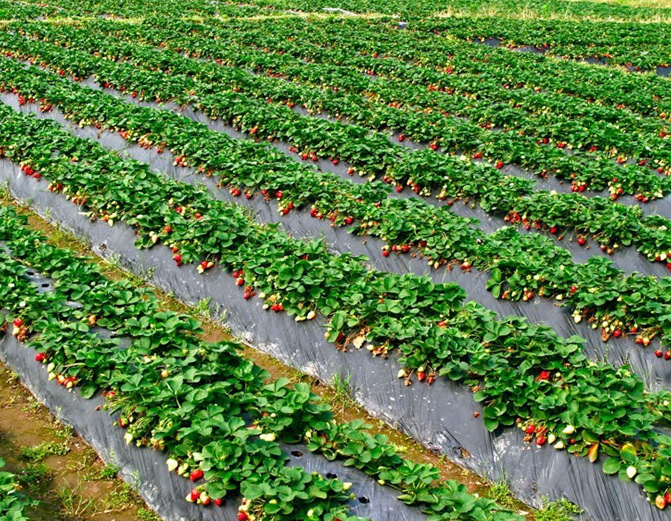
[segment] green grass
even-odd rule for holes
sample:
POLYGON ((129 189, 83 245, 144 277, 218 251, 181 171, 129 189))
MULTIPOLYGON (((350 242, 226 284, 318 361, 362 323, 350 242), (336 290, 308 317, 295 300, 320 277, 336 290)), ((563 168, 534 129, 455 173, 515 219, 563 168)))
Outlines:
POLYGON ((25 446, 21 447, 21 456, 22 458, 31 462, 40 462, 52 455, 58 455, 60 456, 65 455, 71 450, 68 443, 45 442, 39 445, 31 447, 25 446))
POLYGON ((576 505, 565 499, 561 499, 550 502, 547 501, 547 498, 543 498, 544 506, 536 513, 535 518, 536 521, 573 521, 584 511, 576 505))

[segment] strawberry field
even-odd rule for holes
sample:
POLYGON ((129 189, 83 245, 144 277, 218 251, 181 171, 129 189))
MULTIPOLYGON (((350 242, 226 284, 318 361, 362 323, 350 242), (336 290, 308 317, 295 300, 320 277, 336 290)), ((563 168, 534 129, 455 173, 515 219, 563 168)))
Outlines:
MULTIPOLYGON (((671 8, 601 3, 502 0, 486 6, 473 0, 421 2, 262 0, 254 4, 191 1, 53 2, 0 1, 0 179, 14 199, 88 243, 92 251, 226 325, 236 341, 208 342, 194 316, 165 310, 153 291, 107 276, 91 259, 53 242, 7 200, 0 207, 0 309, 5 325, 0 356, 48 406, 59 411, 104 458, 118 455, 126 475, 141 474, 140 492, 163 519, 237 519, 241 521, 341 520, 518 521, 530 514, 508 502, 483 497, 430 464, 415 461, 359 419, 345 421, 306 384, 269 373, 241 352, 243 343, 325 383, 335 383, 364 409, 433 452, 510 491, 531 509, 566 498, 589 520, 663 520, 671 513, 671 83, 671 8)), ((25 499, 8 474, 0 472, 0 519, 20 519, 25 499)))

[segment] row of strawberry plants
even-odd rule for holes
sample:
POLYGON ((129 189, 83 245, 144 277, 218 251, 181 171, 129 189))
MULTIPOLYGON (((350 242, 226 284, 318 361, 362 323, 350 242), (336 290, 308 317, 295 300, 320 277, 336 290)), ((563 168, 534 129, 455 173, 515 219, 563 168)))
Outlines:
MULTIPOLYGON (((639 160, 650 157, 664 165, 669 163, 669 153, 664 146, 665 127, 663 122, 609 107, 599 106, 579 99, 550 95, 530 89, 509 89, 498 85, 489 92, 482 90, 482 75, 462 75, 434 76, 439 83, 428 86, 411 84, 418 74, 425 76, 429 73, 416 66, 399 78, 399 70, 394 70, 395 77, 389 77, 382 71, 384 80, 373 80, 360 73, 373 69, 380 61, 371 63, 370 58, 354 55, 339 47, 322 51, 317 57, 314 48, 309 49, 311 62, 307 63, 286 54, 268 54, 267 50, 277 48, 294 53, 306 45, 303 39, 293 45, 281 34, 264 34, 258 29, 239 37, 237 31, 216 32, 217 40, 181 32, 175 37, 174 32, 159 28, 114 25, 104 22, 86 25, 84 30, 62 29, 48 39, 93 47, 106 57, 115 55, 108 42, 99 38, 99 33, 106 32, 133 42, 143 41, 173 49, 187 49, 191 55, 213 57, 223 62, 271 72, 285 78, 321 87, 328 86, 330 90, 316 91, 303 102, 316 109, 328 110, 364 122, 360 113, 351 114, 337 103, 344 93, 364 94, 377 103, 419 112, 415 117, 425 117, 423 110, 430 107, 437 117, 445 115, 466 117, 480 125, 512 129, 537 138, 563 144, 582 154, 584 150, 605 150, 607 158, 614 149, 621 158, 628 155, 639 160), (237 39, 252 43, 259 51, 231 44, 237 39)), ((401 132, 411 131, 414 138, 439 143, 444 132, 434 124, 423 127, 411 121, 405 124, 397 118, 390 121, 401 132)), ((53 30, 40 25, 35 29, 22 25, 20 30, 46 37, 53 30)), ((278 93, 272 99, 292 99, 297 95, 278 93)), ((188 68, 175 63, 174 68, 182 73, 188 68)), ((193 27, 199 24, 183 24, 193 27)))
POLYGON ((107 408, 120 413, 118 425, 126 429, 126 442, 168 452, 168 467, 198 483, 186 500, 219 504, 240 492, 246 496, 240 511, 242 518, 270 519, 347 519, 350 484, 284 467, 287 458, 277 442, 306 443, 309 450, 333 459, 340 459, 398 490, 402 501, 420 507, 437 520, 454 518, 508 521, 520 519, 492 501, 473 497, 456 481, 440 482, 438 468, 405 460, 384 435, 370 435, 361 421, 335 423, 331 410, 304 383, 290 387, 284 378, 269 382, 267 373, 239 355, 239 346, 229 342, 208 345, 199 339, 200 323, 189 317, 160 310, 158 300, 149 289, 138 289, 125 279, 113 281, 103 276, 97 266, 67 250, 49 245, 44 236, 26 227, 26 221, 10 208, 0 208, 0 235, 15 257, 0 260, 0 273, 13 324, 13 333, 38 351, 37 360, 47 366, 51 378, 69 388, 79 386, 85 398, 102 391, 107 399, 107 408), (56 279, 53 293, 42 295, 23 276, 27 266, 56 279), (91 329, 99 325, 131 340, 131 346, 119 351, 115 342, 98 337, 91 329), (82 307, 67 306, 75 299, 82 307))
POLYGON ((10 1, 4 0, 0 5, 1 20, 22 20, 29 21, 38 20, 47 22, 66 23, 74 19, 106 18, 113 19, 124 19, 134 22, 141 20, 148 14, 160 13, 163 17, 171 17, 177 19, 182 17, 199 18, 255 16, 272 13, 268 8, 229 2, 219 2, 215 3, 205 0, 189 0, 180 2, 172 0, 159 2, 155 0, 149 0, 149 2, 127 1, 121 4, 111 1, 100 1, 82 0, 74 4, 70 2, 56 1, 45 2, 21 1, 10 1))
POLYGON ((20 486, 17 476, 10 472, 2 470, 6 463, 0 458, 0 519, 11 521, 28 521, 27 510, 36 503, 20 493, 20 486))
POLYGON ((266 197, 276 196, 283 215, 302 205, 312 205, 311 216, 321 218, 328 217, 336 226, 357 223, 355 233, 379 236, 390 245, 383 253, 407 253, 416 247, 435 269, 457 259, 465 270, 474 267, 493 271, 487 286, 497 298, 530 300, 536 291, 541 296, 554 297, 574 307, 574 320, 590 319, 594 328, 601 326, 604 340, 631 332, 640 344, 647 345, 654 336, 661 333, 663 343, 669 342, 669 328, 665 318, 669 299, 665 282, 656 281, 653 277, 626 276, 605 258, 595 258, 586 264, 573 264, 569 253, 540 236, 521 234, 511 228, 505 228, 490 236, 476 230, 469 220, 456 217, 446 207, 436 208, 414 199, 388 199, 386 190, 378 183, 355 185, 341 181, 336 176, 319 173, 299 166, 276 153, 271 163, 265 150, 261 159, 254 154, 263 147, 250 142, 240 142, 211 131, 204 126, 169 112, 138 107, 54 76, 55 86, 50 87, 41 71, 31 71, 11 62, 4 62, 10 65, 7 75, 0 75, 6 90, 18 88, 26 100, 33 96, 44 101, 44 110, 52 103, 82 123, 122 131, 122 135, 147 147, 170 148, 181 165, 192 165, 208 175, 218 174, 222 184, 228 184, 233 195, 242 195, 243 189, 249 198, 259 188, 266 197))
POLYGON ((41 16, 45 13, 45 9, 31 4, 21 4, 7 0, 3 0, 0 4, 0 20, 10 20, 14 19, 33 20, 41 16))
MULTIPOLYGON (((282 28, 286 52, 301 53, 306 62, 319 61, 325 50, 347 63, 354 58, 358 68, 365 71, 377 68, 381 61, 398 77, 407 76, 416 82, 422 80, 434 83, 436 71, 451 75, 442 79, 461 85, 459 80, 479 77, 485 96, 490 91, 506 95, 504 84, 511 88, 521 82, 541 89, 545 95, 564 98, 569 102, 577 96, 581 99, 607 102, 600 104, 616 106, 622 104, 643 115, 668 111, 669 96, 665 79, 655 76, 630 74, 616 70, 605 70, 601 67, 569 65, 537 55, 518 53, 460 41, 424 26, 407 31, 398 31, 391 20, 332 19, 316 22, 295 19, 285 22, 282 28), (344 48, 352 52, 348 55, 343 53, 344 48)), ((182 20, 162 20, 162 26, 180 31, 165 40, 180 40, 184 35, 197 33, 214 38, 223 38, 262 48, 271 43, 270 48, 275 48, 281 41, 280 35, 274 36, 267 30, 270 20, 253 25, 249 20, 240 19, 224 23, 214 19, 206 22, 182 20)), ((149 20, 135 27, 141 42, 145 27, 151 36, 151 27, 157 26, 157 20, 149 20)), ((114 22, 95 23, 106 32, 122 29, 114 22)), ((207 47, 210 43, 202 42, 194 48, 207 47)))
POLYGON ((136 229, 139 247, 150 247, 160 240, 175 249, 175 259, 178 264, 205 258, 198 266, 200 272, 211 269, 215 261, 234 273, 249 299, 259 291, 269 309, 297 314, 299 321, 314 318, 316 310, 327 316, 326 339, 339 344, 366 344, 375 355, 399 349, 406 379, 414 368, 418 379, 430 381, 440 375, 473 387, 476 400, 485 403, 484 418, 487 429, 516 425, 526 430, 533 424, 533 439, 540 447, 551 440, 555 447, 596 461, 599 453, 613 457, 604 469, 638 481, 650 496, 665 495, 671 467, 666 451, 671 439, 657 431, 654 425, 668 412, 668 393, 646 393, 641 380, 626 369, 587 360, 581 351, 581 338, 562 339, 546 327, 532 325, 517 316, 502 320, 472 301, 461 305, 465 294, 452 284, 433 284, 424 277, 383 274, 365 269, 356 259, 328 254, 323 243, 289 239, 275 230, 252 224, 243 211, 215 201, 196 188, 156 177, 143 166, 101 151, 90 141, 70 138, 52 125, 29 117, 4 114, 1 139, 6 155, 30 167, 31 183, 35 176, 48 178, 52 190, 64 192, 73 202, 85 206, 91 219, 122 220, 136 229))
MULTIPOLYGON (((539 1, 532 4, 523 0, 497 0, 487 4, 484 12, 505 18, 509 17, 526 19, 534 17, 556 19, 571 18, 605 20, 637 21, 646 22, 669 18, 669 8, 647 5, 633 6, 629 4, 620 4, 593 2, 577 4, 570 0, 539 1)), ((359 13, 385 13, 391 15, 399 15, 414 22, 425 17, 433 15, 466 16, 480 17, 483 13, 483 4, 476 0, 442 0, 429 3, 418 0, 411 1, 367 0, 345 0, 339 5, 345 9, 359 13)), ((254 5, 288 9, 300 9, 304 11, 316 11, 333 4, 324 0, 255 0, 254 5)))
POLYGON ((510 45, 514 47, 530 45, 546 51, 551 55, 574 59, 595 58, 606 58, 608 64, 616 64, 648 69, 671 64, 671 56, 667 44, 670 37, 668 23, 636 24, 622 24, 617 22, 521 20, 494 18, 484 18, 472 19, 454 17, 456 18, 428 20, 421 24, 422 29, 438 30, 460 38, 472 40, 492 37, 502 39, 506 45, 510 45))
MULTIPOLYGON (((95 72, 102 83, 136 93, 140 98, 173 99, 181 103, 191 101, 211 117, 222 117, 257 137, 288 140, 305 157, 317 158, 316 148, 319 153, 354 160, 361 158, 379 168, 387 168, 383 172, 385 181, 396 183, 398 191, 407 183, 418 193, 429 195, 433 189, 441 190, 437 197, 455 199, 477 199, 484 209, 526 224, 528 230, 531 222, 547 230, 563 228, 594 237, 608 248, 634 245, 651 260, 664 260, 671 249, 668 220, 658 216, 643 218, 640 210, 627 206, 612 204, 601 198, 584 198, 574 194, 560 194, 533 190, 532 182, 501 174, 498 170, 450 156, 438 156, 430 151, 407 153, 404 160, 395 155, 399 151, 383 138, 371 141, 351 127, 327 123, 322 120, 306 120, 282 105, 275 107, 251 101, 236 92, 225 97, 221 91, 210 95, 210 84, 200 85, 166 68, 172 79, 168 84, 163 84, 164 74, 150 72, 143 74, 129 64, 109 62, 71 51, 52 50, 41 46, 5 43, 6 48, 23 49, 12 51, 14 56, 36 60, 61 72, 66 71, 77 76, 84 76, 95 72)), ((255 78, 247 78, 243 77, 233 88, 238 91, 240 83, 255 83, 255 78)))
MULTIPOLYGON (((464 97, 448 95, 445 91, 452 92, 453 87, 443 85, 432 90, 433 84, 417 88, 418 93, 409 93, 406 79, 372 82, 370 86, 362 86, 349 95, 353 82, 345 80, 335 70, 331 75, 323 72, 333 68, 328 64, 313 75, 316 88, 308 88, 257 77, 255 83, 247 79, 247 87, 235 87, 262 100, 279 100, 286 104, 302 103, 314 110, 325 110, 359 124, 381 131, 390 128, 403 132, 401 139, 412 138, 451 153, 466 151, 475 157, 486 157, 501 166, 506 162, 514 162, 545 175, 552 174, 572 181, 574 190, 610 188, 613 199, 624 193, 635 194, 642 200, 659 197, 669 191, 669 179, 660 177, 646 165, 645 159, 637 159, 639 164, 617 164, 627 160, 627 152, 642 151, 643 157, 662 157, 662 163, 654 162, 660 173, 666 169, 666 134, 664 129, 642 137, 640 143, 629 134, 623 137, 618 127, 607 122, 597 122, 596 133, 591 142, 588 133, 576 119, 563 121, 556 114, 549 117, 538 115, 545 121, 535 121, 536 117, 521 114, 516 107, 520 101, 492 107, 488 100, 473 100, 467 91, 464 97), (581 150, 567 154, 567 148, 574 145, 589 151, 584 156, 581 150), (476 121, 454 119, 451 114, 468 116, 476 121), (495 125, 501 125, 505 131, 491 131, 495 125), (617 145, 626 150, 619 152, 612 139, 617 139, 617 145), (409 105, 403 101, 410 98, 414 102, 409 105), (363 101, 358 95, 363 93, 367 97, 363 101), (612 155, 618 156, 618 162, 613 161, 612 155)), ((229 82, 230 71, 187 62, 174 56, 169 62, 169 67, 181 73, 191 71, 208 82, 223 83, 229 82)), ((264 52, 250 63, 240 53, 232 52, 243 61, 231 57, 231 48, 213 41, 208 51, 194 50, 192 55, 224 56, 219 62, 267 68, 272 58, 264 52)), ((91 42, 97 38, 64 37, 54 36, 55 41, 66 39, 71 47, 84 47, 108 57, 130 52, 100 41, 91 42)), ((147 49, 137 60, 153 59, 152 69, 166 69, 166 61, 154 56, 155 49, 147 49)), ((357 165, 373 172, 380 170, 379 161, 370 159, 366 163, 356 164, 362 158, 356 157, 351 160, 357 165)), ((300 64, 290 69, 309 75, 312 65, 300 64)), ((276 42, 283 48, 294 45, 276 37, 276 42)), ((335 53, 340 63, 347 52, 336 49, 335 53)), ((379 140, 369 137, 371 147, 375 149, 379 140)), ((131 29, 128 40, 137 40, 137 35, 131 29)), ((288 61, 283 54, 278 61, 288 61)), ((211 41, 200 37, 197 42, 211 41)), ((83 34, 96 34, 94 29, 83 34)), ((181 43, 172 47, 181 50, 181 43)), ((396 147, 395 153, 404 153, 396 147)), ((379 67, 383 60, 376 60, 379 67)))
MULTIPOLYGON (((527 53, 513 53, 509 51, 456 41, 438 31, 419 30, 397 31, 387 21, 345 20, 334 20, 312 23, 297 19, 284 27, 287 52, 316 53, 315 57, 310 54, 304 55, 311 60, 322 53, 322 48, 346 49, 367 59, 365 70, 374 70, 380 67, 380 57, 388 74, 430 84, 457 81, 455 77, 478 77, 481 83, 472 95, 479 96, 481 90, 499 92, 504 85, 511 89, 521 84, 557 95, 567 96, 568 102, 575 96, 605 105, 630 109, 644 115, 656 114, 666 119, 671 111, 667 80, 653 75, 634 75, 616 70, 570 64, 527 53), (434 76, 442 72, 450 76, 434 76)), ((259 41, 264 42, 270 32, 264 23, 251 24, 243 19, 224 24, 212 19, 205 24, 175 20, 163 20, 162 26, 175 28, 176 34, 195 31, 214 38, 229 34, 228 30, 237 27, 239 40, 253 46, 259 41)), ((156 25, 155 21, 147 21, 145 25, 156 25)))

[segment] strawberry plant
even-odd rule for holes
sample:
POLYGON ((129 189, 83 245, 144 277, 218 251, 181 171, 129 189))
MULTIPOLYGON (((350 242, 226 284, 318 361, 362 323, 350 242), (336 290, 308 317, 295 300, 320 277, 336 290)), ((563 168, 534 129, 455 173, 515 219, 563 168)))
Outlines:
POLYGON ((13 474, 2 469, 5 465, 4 461, 0 458, 0 518, 15 521, 28 521, 27 510, 30 506, 36 505, 36 502, 27 498, 21 494, 17 477, 13 474))

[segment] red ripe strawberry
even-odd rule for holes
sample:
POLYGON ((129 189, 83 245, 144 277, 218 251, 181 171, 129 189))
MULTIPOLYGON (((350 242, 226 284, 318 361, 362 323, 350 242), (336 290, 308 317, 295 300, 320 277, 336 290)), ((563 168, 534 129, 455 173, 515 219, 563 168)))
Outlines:
POLYGON ((353 221, 353 217, 349 216, 345 219, 345 223, 348 225, 351 225, 353 221))
POLYGON ((283 192, 281 190, 277 190, 279 191, 276 191, 275 195, 277 199, 282 199, 283 196, 283 192))
POLYGON ((575 293, 578 289, 579 288, 575 285, 572 285, 570 289, 571 294, 572 293, 575 293))
POLYGON ((182 258, 181 254, 177 253, 177 254, 173 256, 173 260, 178 264, 176 265, 181 265, 182 263, 182 258))
POLYGON ((622 333, 622 331, 617 329, 613 331, 613 335, 616 339, 617 338, 621 337, 622 333))
POLYGON ((465 271, 470 269, 471 265, 468 261, 464 261, 461 266, 461 269, 465 271))
POLYGON ((664 497, 666 505, 671 504, 671 493, 669 492, 667 492, 664 497))
POLYGON ((558 227, 554 226, 550 228, 550 233, 555 234, 557 233, 557 228, 558 227))
POLYGON ((13 325, 17 327, 21 327, 24 323, 23 319, 19 318, 17 318, 13 321, 13 325))
POLYGON ((447 323, 444 321, 439 321, 437 324, 437 326, 442 328, 447 326, 447 323))
POLYGON ((46 355, 44 353, 40 352, 38 352, 35 357, 35 359, 36 361, 41 363, 42 362, 46 359, 46 355))
POLYGON ((195 502, 199 497, 200 497, 201 493, 199 490, 195 489, 193 489, 190 494, 191 500, 195 502))
POLYGON ((422 371, 421 371, 417 373, 417 375, 418 381, 422 382, 423 381, 426 379, 426 373, 422 371))
POLYGON ((355 173, 355 169, 353 167, 349 167, 347 171, 347 174, 351 176, 355 173))
POLYGON ((481 152, 477 152, 473 155, 473 159, 479 159, 483 157, 483 154, 481 152))
POLYGON ((659 167, 657 170, 660 174, 664 172, 664 168, 663 167, 659 167))
POLYGON ((333 165, 336 166, 339 164, 339 160, 337 159, 333 159, 332 162, 333 165))
POLYGON ((382 253, 382 254, 384 257, 388 257, 390 254, 390 250, 388 249, 384 249, 382 253))
POLYGON ((435 151, 436 149, 437 151, 438 147, 437 143, 434 142, 429 145, 431 149, 435 151))
POLYGON ((240 511, 237 517, 238 521, 248 521, 249 517, 247 513, 248 512, 240 511))
POLYGON ((403 191, 403 185, 399 184, 397 184, 395 188, 395 190, 398 194, 399 193, 403 191))
POLYGON ((166 226, 164 229, 164 232, 167 234, 171 233, 172 229, 170 226, 166 226))
POLYGON ((314 218, 315 217, 317 216, 318 212, 318 210, 317 209, 313 207, 310 212, 310 216, 314 218))
POLYGON ((667 360, 671 359, 671 351, 669 350, 667 350, 664 354, 664 359, 667 360))
POLYGON ((497 161, 496 166, 497 169, 502 169, 504 165, 503 161, 497 161))
POLYGON ((540 381, 547 381, 549 380, 551 375, 550 371, 544 370, 542 371, 541 371, 537 379, 540 381))
POLYGON ((195 469, 197 470, 192 471, 189 477, 190 481, 194 482, 200 479, 204 476, 204 472, 200 469, 195 469))
POLYGON ((403 142, 405 140, 405 136, 402 134, 401 133, 398 137, 398 141, 401 142, 403 142))
POLYGON ((301 156, 301 159, 305 161, 306 160, 308 159, 309 155, 307 153, 303 153, 301 156))
POLYGON ((215 505, 220 507, 223 506, 224 502, 225 501, 221 498, 217 498, 213 500, 213 501, 215 505))
POLYGON ((534 433, 535 431, 535 426, 531 424, 532 425, 527 426, 524 432, 526 433, 524 434, 530 435, 534 433))
POLYGON ((546 441, 546 437, 543 435, 539 435, 536 440, 536 444, 539 446, 542 446, 546 441))
POLYGON ((587 242, 585 238, 581 236, 579 236, 577 240, 577 243, 582 246, 584 246, 586 243, 587 242))
POLYGON ((244 284, 244 279, 242 277, 238 277, 240 278, 237 278, 236 283, 237 286, 243 286, 244 284))
POLYGON ((654 352, 654 353, 656 357, 661 358, 663 356, 663 352, 659 349, 654 352))
POLYGON ((206 506, 210 505, 211 501, 211 498, 208 496, 204 496, 201 500, 201 504, 204 506, 206 506))

